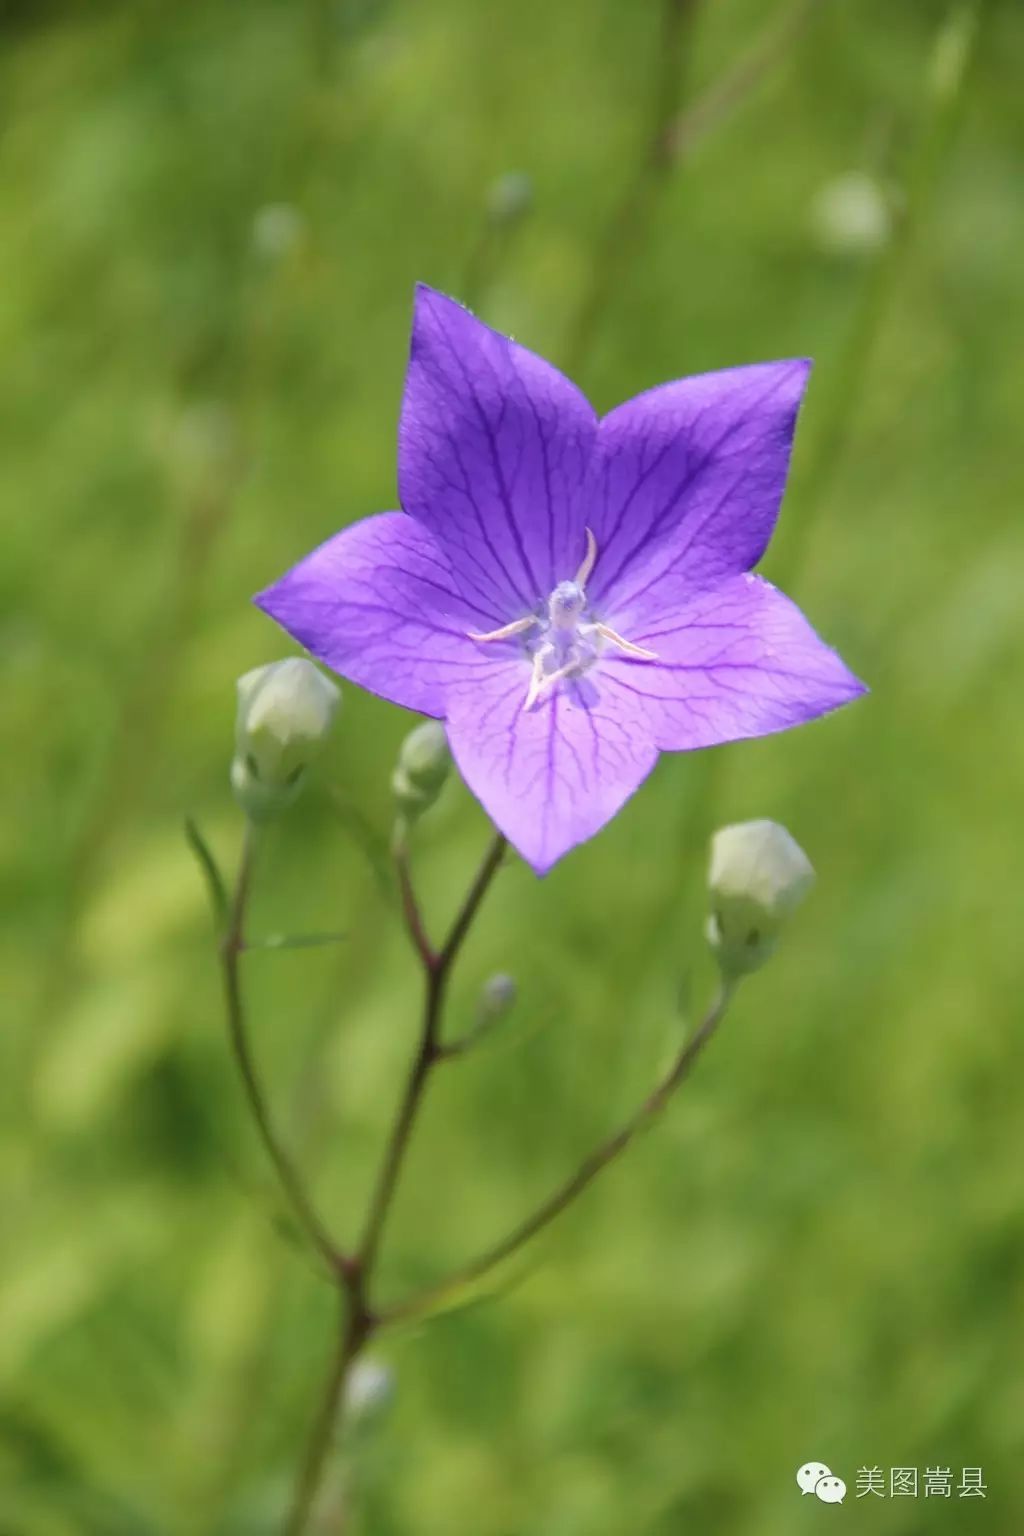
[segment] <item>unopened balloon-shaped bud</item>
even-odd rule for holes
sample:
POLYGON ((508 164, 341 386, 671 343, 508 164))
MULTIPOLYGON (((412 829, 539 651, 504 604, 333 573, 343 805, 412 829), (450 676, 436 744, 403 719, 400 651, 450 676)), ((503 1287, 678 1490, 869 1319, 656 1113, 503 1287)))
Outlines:
POLYGON ((259 820, 285 809, 297 799, 304 786, 309 765, 320 752, 329 733, 341 699, 340 690, 307 659, 293 657, 250 670, 239 679, 235 750, 230 779, 237 799, 247 814, 259 820))
POLYGON ((392 779, 392 786, 400 814, 408 822, 414 820, 436 802, 450 769, 451 757, 444 726, 436 720, 427 720, 412 730, 402 743, 392 779))
POLYGON ((712 836, 708 880, 711 909, 706 933, 724 976, 734 979, 759 969, 774 952, 785 921, 813 885, 814 871, 804 852, 784 827, 770 820, 757 820, 721 828, 712 836))
POLYGON ((477 1001, 477 1029, 484 1029, 496 1024, 510 1013, 517 999, 517 988, 515 980, 509 974, 499 973, 489 978, 482 987, 477 1001))

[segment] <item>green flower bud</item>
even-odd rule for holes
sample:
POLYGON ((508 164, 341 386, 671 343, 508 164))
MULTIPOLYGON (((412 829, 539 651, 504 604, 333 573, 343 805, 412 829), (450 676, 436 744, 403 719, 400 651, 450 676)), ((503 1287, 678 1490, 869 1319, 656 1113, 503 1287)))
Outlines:
POLYGON ((888 244, 893 232, 893 207, 885 190, 875 179, 863 172, 851 171, 834 178, 822 187, 815 199, 812 210, 813 230, 819 244, 828 253, 845 257, 866 257, 875 255, 888 244))
POLYGON ((494 224, 510 224, 518 221, 530 210, 533 200, 533 182, 527 173, 514 171, 502 174, 492 182, 487 194, 487 214, 494 224))
POLYGON ((403 741, 392 778, 392 786, 400 814, 408 821, 414 820, 436 801, 450 769, 451 757, 443 724, 434 720, 427 720, 416 727, 403 741))
POLYGON ((304 786, 308 767, 322 748, 340 702, 340 690, 309 661, 296 656, 251 670, 237 680, 238 700, 235 755, 230 776, 236 798, 247 814, 259 820, 284 810, 298 798, 304 786))
POLYGON ((774 954, 784 922, 808 892, 814 880, 814 871, 806 855, 784 827, 770 820, 755 820, 718 829, 711 841, 708 881, 711 909, 705 933, 725 976, 733 979, 759 969, 774 954))
POLYGON ((273 203, 261 207, 256 213, 252 228, 253 245, 260 256, 270 261, 281 260, 292 254, 303 242, 306 232, 305 220, 297 208, 287 203, 273 203))
POLYGON ((390 1367, 375 1359, 365 1357, 356 1363, 348 1379, 345 1394, 345 1404, 351 1420, 355 1423, 378 1418, 389 1409, 395 1394, 395 1375, 390 1367))
POLYGON ((443 1054, 450 1056, 463 1054, 476 1047, 511 1011, 516 1003, 518 992, 517 985, 512 977, 503 973, 498 973, 489 978, 483 985, 478 995, 474 1019, 471 1027, 459 1038, 443 1047, 443 1054))
POLYGON ((517 987, 514 978, 504 973, 498 973, 489 978, 481 989, 477 1004, 477 1030, 484 1029, 498 1022, 508 1014, 514 1006, 517 999, 517 987))

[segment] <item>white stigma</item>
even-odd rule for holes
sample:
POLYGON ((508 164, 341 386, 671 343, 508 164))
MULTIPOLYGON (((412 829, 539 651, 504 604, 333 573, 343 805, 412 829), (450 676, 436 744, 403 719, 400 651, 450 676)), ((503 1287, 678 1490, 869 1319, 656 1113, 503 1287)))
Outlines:
POLYGON ((554 628, 571 631, 575 628, 584 608, 586 599, 583 587, 574 581, 565 581, 558 584, 550 596, 548 604, 549 623, 554 628))

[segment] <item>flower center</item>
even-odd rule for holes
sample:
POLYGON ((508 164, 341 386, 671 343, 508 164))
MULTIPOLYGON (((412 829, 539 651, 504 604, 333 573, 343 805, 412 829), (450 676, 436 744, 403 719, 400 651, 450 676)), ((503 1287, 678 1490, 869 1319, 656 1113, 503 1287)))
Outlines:
POLYGON ((629 657, 640 660, 655 660, 656 653, 629 642, 607 624, 585 617, 587 606, 585 587, 597 558, 597 544, 592 532, 588 527, 586 553, 574 579, 559 582, 548 597, 545 616, 530 614, 488 633, 470 632, 470 638, 480 643, 510 640, 523 634, 525 653, 533 663, 524 708, 530 709, 540 696, 556 687, 560 681, 582 677, 597 661, 606 644, 610 644, 629 657))
POLYGON ((574 630, 585 606, 586 599, 583 587, 576 581, 563 581, 558 584, 548 599, 548 623, 551 628, 566 631, 574 630))

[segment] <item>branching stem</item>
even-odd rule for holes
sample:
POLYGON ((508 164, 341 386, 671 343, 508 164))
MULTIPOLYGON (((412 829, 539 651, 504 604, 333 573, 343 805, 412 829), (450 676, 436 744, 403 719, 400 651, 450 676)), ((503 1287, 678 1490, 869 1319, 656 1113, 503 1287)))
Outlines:
POLYGON ((527 1219, 483 1255, 437 1284, 386 1310, 375 1310, 369 1295, 382 1241, 432 1068, 456 1054, 440 1038, 448 978, 507 849, 505 838, 496 834, 441 947, 435 950, 429 938, 412 881, 406 837, 397 838, 395 853, 405 922, 424 974, 424 1004, 416 1047, 400 1103, 385 1148, 359 1243, 353 1253, 342 1251, 316 1212, 300 1175, 277 1138, 250 1046, 240 981, 240 959, 245 950, 245 928, 256 840, 251 824, 247 826, 221 947, 229 1035, 248 1103, 259 1134, 300 1225, 328 1267, 340 1304, 335 1346, 320 1405, 308 1439, 284 1536, 305 1536, 344 1412, 346 1389, 353 1367, 369 1340, 384 1326, 421 1316, 498 1267, 554 1221, 662 1110, 719 1026, 729 1002, 729 988, 724 988, 697 1030, 681 1049, 669 1070, 630 1119, 589 1154, 569 1179, 527 1219))
POLYGON ((506 839, 497 833, 442 947, 435 951, 429 940, 412 884, 407 843, 401 839, 395 850, 407 928, 422 965, 424 976, 424 1006, 418 1044, 399 1109, 392 1129, 355 1260, 366 1279, 370 1275, 397 1186, 400 1171, 431 1070, 444 1055, 440 1035, 447 980, 454 963, 506 850, 506 839))
POLYGON ((407 1320, 424 1314, 482 1278, 524 1247, 570 1206, 602 1171, 630 1145, 637 1135, 656 1119, 676 1090, 689 1074, 699 1056, 716 1031, 724 1016, 731 996, 731 990, 724 986, 698 1028, 681 1049, 668 1071, 629 1120, 587 1155, 571 1177, 504 1239, 466 1266, 424 1291, 379 1314, 380 1325, 407 1320))

